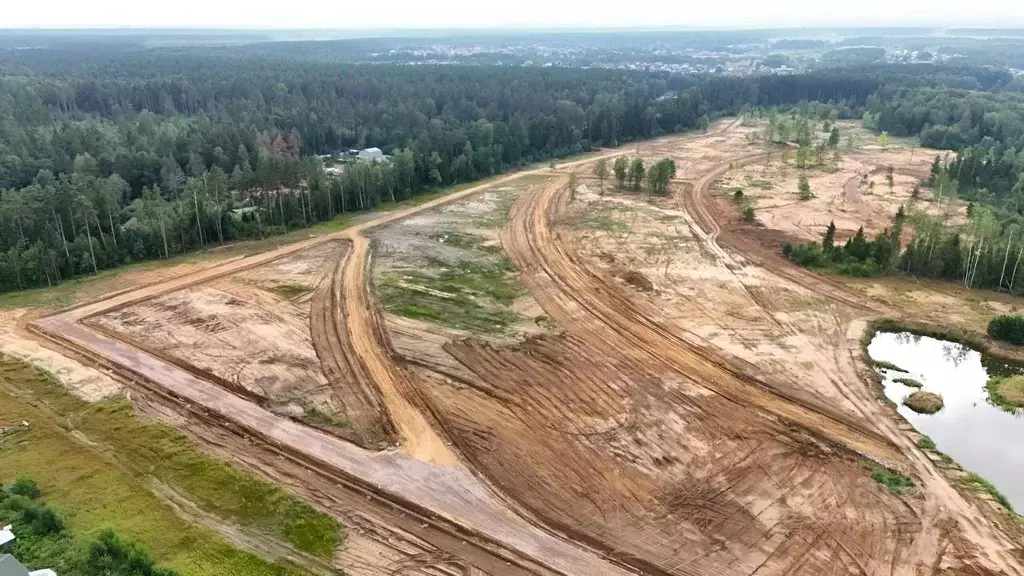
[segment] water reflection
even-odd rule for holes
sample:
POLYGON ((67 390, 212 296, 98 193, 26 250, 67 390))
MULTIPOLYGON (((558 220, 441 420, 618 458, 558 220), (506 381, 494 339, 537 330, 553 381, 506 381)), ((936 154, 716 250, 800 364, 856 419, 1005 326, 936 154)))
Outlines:
POLYGON ((1024 366, 982 354, 964 345, 905 333, 879 332, 867 348, 872 359, 894 363, 908 373, 883 370, 883 383, 886 396, 899 406, 898 411, 919 431, 931 437, 939 450, 951 456, 965 468, 987 478, 1007 497, 1016 510, 1024 510, 1024 443, 1016 441, 1024 436, 1024 417, 1008 413, 988 402, 984 383, 992 376, 1024 373, 1024 366), (893 381, 900 377, 916 379, 923 384, 923 390, 942 395, 945 407, 934 415, 917 414, 902 404, 903 399, 916 389, 893 381))

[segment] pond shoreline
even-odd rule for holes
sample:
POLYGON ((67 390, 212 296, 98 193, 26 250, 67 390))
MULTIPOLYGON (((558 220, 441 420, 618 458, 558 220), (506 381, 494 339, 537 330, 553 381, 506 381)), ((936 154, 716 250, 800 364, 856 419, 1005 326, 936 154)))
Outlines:
MULTIPOLYGON (((977 497, 979 491, 988 493, 996 504, 992 509, 1013 511, 1010 501, 990 482, 968 470, 958 461, 940 450, 946 448, 973 462, 971 468, 979 468, 979 458, 973 450, 966 447, 967 441, 951 441, 950 438, 979 438, 990 418, 982 419, 982 424, 973 423, 967 433, 949 434, 950 427, 966 425, 959 418, 978 420, 989 408, 1013 419, 998 406, 990 402, 986 385, 989 373, 1024 373, 1024 360, 1000 354, 985 342, 965 332, 883 318, 868 322, 860 339, 862 361, 867 369, 865 375, 879 398, 893 408, 893 415, 907 425, 919 449, 929 454, 952 483, 963 491, 977 497), (944 358, 958 367, 960 362, 970 362, 971 382, 960 389, 942 381, 945 373, 955 369, 947 366, 943 374, 932 374, 932 386, 955 391, 953 411, 938 415, 934 421, 922 421, 933 416, 915 414, 901 404, 903 397, 915 389, 906 385, 906 376, 921 376, 913 370, 914 360, 911 356, 904 361, 890 353, 883 358, 873 357, 868 348, 882 334, 891 334, 895 339, 918 337, 911 346, 917 347, 923 343, 932 348, 930 353, 934 355, 936 346, 941 344, 943 351, 959 358, 944 358), (939 446, 931 439, 929 431, 940 436, 939 446), (976 382, 980 370, 985 376, 976 382), (960 350, 945 348, 959 345, 960 350)), ((1009 454, 1005 465, 989 454, 990 460, 980 467, 1001 478, 1000 484, 1004 489, 1016 491, 1024 476, 1019 454, 1009 454)), ((920 372, 928 372, 943 360, 932 358, 920 372)), ((994 445, 1005 445, 1005 433, 991 440, 994 445)), ((1024 508, 1024 496, 1018 494, 1014 497, 1019 508, 1024 508)), ((1015 423, 1002 422, 1002 426, 1011 426, 1017 432, 1015 423)), ((1014 512, 1010 517, 1019 521, 1019 516, 1014 512)), ((1020 419, 1020 427, 1024 431, 1024 419, 1020 419)), ((895 341, 891 340, 886 345, 892 347, 895 341)))

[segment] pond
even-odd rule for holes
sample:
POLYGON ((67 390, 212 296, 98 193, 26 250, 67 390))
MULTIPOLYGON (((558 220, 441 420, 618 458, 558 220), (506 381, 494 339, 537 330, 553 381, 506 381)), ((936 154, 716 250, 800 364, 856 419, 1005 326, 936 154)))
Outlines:
POLYGON ((950 456, 966 469, 987 479, 1006 496, 1016 511, 1024 511, 1024 416, 1012 414, 989 403, 985 385, 990 377, 1024 373, 1024 366, 1005 362, 960 344, 906 333, 879 332, 869 344, 868 353, 872 359, 892 363, 906 371, 881 370, 885 395, 898 406, 898 411, 916 430, 931 437, 938 450, 950 456), (939 394, 943 397, 944 407, 934 415, 919 414, 902 405, 903 399, 917 389, 893 381, 899 378, 912 378, 924 384, 922 390, 939 394))

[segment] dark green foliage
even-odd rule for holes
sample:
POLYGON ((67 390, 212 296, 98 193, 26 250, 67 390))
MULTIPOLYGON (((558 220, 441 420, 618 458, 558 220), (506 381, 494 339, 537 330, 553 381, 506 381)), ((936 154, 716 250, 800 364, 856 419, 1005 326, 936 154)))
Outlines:
POLYGON ((626 180, 630 163, 629 159, 625 157, 617 157, 613 165, 613 172, 617 182, 618 187, 621 188, 625 185, 626 180))
POLYGON ((919 448, 926 451, 937 451, 937 447, 933 440, 927 435, 923 435, 916 443, 919 448))
POLYGON ((736 189, 732 196, 732 201, 737 204, 741 204, 745 198, 743 189, 736 189))
POLYGON ((1000 315, 990 321, 987 328, 987 333, 994 339, 1016 345, 1024 345, 1024 316, 1020 315, 1000 315))
POLYGON ((149 555, 141 546, 134 542, 121 539, 110 529, 101 532, 89 547, 88 553, 82 568, 84 574, 110 576, 175 576, 173 571, 155 567, 153 561, 149 555))
POLYGON ((754 222, 756 219, 756 215, 753 206, 746 206, 742 212, 742 219, 746 222, 754 222))
POLYGON ((33 480, 23 477, 19 477, 13 482, 8 490, 10 494, 18 495, 33 499, 40 497, 40 490, 37 485, 33 480))
POLYGON ((825 234, 822 241, 822 247, 825 252, 831 251, 834 247, 834 243, 836 228, 834 221, 830 221, 830 223, 826 230, 825 234))
POLYGON ((897 472, 881 467, 876 467, 872 469, 871 478, 884 486, 894 493, 902 495, 906 495, 907 491, 915 486, 913 479, 902 475, 897 472))
MULTIPOLYGON (((822 268, 838 273, 852 276, 869 277, 885 271, 894 257, 895 251, 888 231, 879 234, 874 240, 867 241, 862 228, 841 247, 834 247, 835 226, 833 221, 827 229, 820 243, 809 243, 798 245, 787 243, 783 245, 782 252, 785 257, 804 267, 822 268)), ((896 219, 902 222, 902 208, 896 219)))
POLYGON ((798 196, 800 200, 809 200, 814 197, 809 184, 808 180, 805 175, 800 174, 798 182, 798 196))
POLYGON ((59 574, 82 576, 175 576, 175 572, 155 567, 152 558, 138 543, 121 539, 111 530, 105 530, 90 542, 69 532, 66 524, 59 514, 37 498, 40 492, 33 481, 20 478, 11 485, 11 495, 6 498, 0 498, 0 524, 9 523, 13 525, 17 538, 8 551, 30 569, 51 568, 59 574))
POLYGON ((631 186, 633 190, 639 190, 644 178, 645 170, 645 166, 644 161, 640 158, 636 158, 631 163, 629 168, 628 177, 631 186))
POLYGON ((666 194, 668 190, 668 182, 676 175, 676 166, 674 161, 669 158, 665 158, 655 163, 648 171, 647 176, 651 192, 657 194, 666 194))

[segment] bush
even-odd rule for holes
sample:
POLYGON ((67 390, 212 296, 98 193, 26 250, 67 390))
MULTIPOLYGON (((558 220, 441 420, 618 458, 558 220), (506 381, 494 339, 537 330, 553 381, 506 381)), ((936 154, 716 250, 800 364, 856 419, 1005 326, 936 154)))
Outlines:
POLYGON ((752 206, 747 206, 742 213, 742 217, 744 221, 749 222, 754 222, 756 218, 755 212, 752 206))
POLYGON ((736 189, 732 196, 732 201, 737 204, 743 203, 744 198, 744 191, 741 189, 736 189))
POLYGON ((90 575, 117 576, 173 576, 175 572, 154 567, 153 561, 144 548, 134 542, 121 539, 110 529, 102 531, 96 540, 91 545, 83 568, 83 572, 90 575))
POLYGON ((933 414, 941 410, 944 406, 944 401, 940 395, 933 393, 918 390, 912 393, 904 399, 903 404, 912 410, 920 414, 933 414))
POLYGON ((928 451, 937 451, 937 447, 933 440, 927 435, 923 435, 917 442, 917 445, 920 449, 928 451))
POLYGON ((1024 316, 1018 315, 1000 315, 990 321, 986 332, 994 339, 1016 345, 1024 345, 1024 316))
POLYGON ((34 499, 40 497, 40 491, 37 484, 31 479, 20 477, 12 484, 8 491, 12 494, 23 496, 27 498, 34 499))
POLYGON ((63 531, 65 527, 64 521, 51 509, 45 506, 32 506, 24 509, 20 516, 20 522, 25 525, 34 533, 39 536, 46 536, 59 533, 63 531))
POLYGON ((878 467, 873 469, 871 476, 872 479, 885 486, 894 493, 902 495, 906 494, 909 489, 915 485, 913 480, 896 472, 883 468, 878 467))

